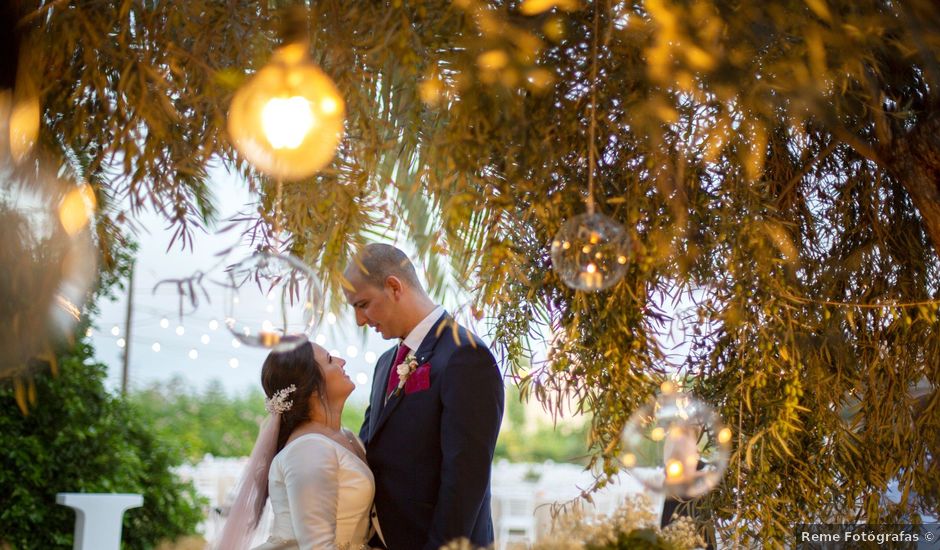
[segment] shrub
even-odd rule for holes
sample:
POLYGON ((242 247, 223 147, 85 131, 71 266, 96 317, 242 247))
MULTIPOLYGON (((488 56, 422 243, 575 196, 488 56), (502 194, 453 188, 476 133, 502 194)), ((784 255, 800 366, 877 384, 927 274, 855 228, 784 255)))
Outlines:
POLYGON ((192 533, 202 517, 201 504, 192 483, 182 483, 170 470, 181 458, 172 448, 156 437, 123 400, 108 393, 103 383, 106 373, 104 365, 92 362, 92 348, 86 343, 81 343, 58 357, 58 374, 54 377, 47 368, 34 371, 35 401, 27 416, 16 405, 13 386, 9 381, 0 383, 0 516, 0 547, 7 543, 13 549, 72 548, 75 514, 72 509, 56 504, 56 493, 64 492, 140 493, 144 498, 144 507, 128 510, 124 516, 123 547, 127 549, 152 549, 159 542, 192 533))

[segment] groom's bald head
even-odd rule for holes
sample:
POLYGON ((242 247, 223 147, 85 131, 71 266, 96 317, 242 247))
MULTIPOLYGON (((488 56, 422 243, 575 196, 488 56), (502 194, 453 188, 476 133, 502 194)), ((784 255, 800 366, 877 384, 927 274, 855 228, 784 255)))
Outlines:
POLYGON ((406 254, 395 246, 379 243, 371 243, 362 248, 347 268, 345 274, 347 279, 353 280, 355 278, 377 288, 383 288, 389 276, 393 276, 414 289, 423 290, 414 266, 406 254))

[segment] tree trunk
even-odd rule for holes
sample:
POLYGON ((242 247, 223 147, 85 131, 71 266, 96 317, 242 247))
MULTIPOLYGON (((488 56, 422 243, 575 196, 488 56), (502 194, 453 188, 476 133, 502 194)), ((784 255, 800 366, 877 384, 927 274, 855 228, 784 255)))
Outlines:
POLYGON ((905 135, 895 140, 888 155, 888 169, 901 183, 910 195, 922 218, 926 232, 933 244, 935 251, 940 255, 940 114, 933 114, 905 135))

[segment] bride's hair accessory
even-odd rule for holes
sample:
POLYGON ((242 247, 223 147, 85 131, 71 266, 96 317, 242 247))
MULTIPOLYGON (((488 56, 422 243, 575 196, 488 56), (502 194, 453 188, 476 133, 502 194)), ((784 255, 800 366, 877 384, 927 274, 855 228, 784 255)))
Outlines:
POLYGON ((287 400, 287 397, 296 390, 296 386, 292 383, 291 385, 278 391, 270 398, 265 398, 265 407, 268 413, 272 414, 282 414, 290 410, 293 404, 293 400, 287 400))

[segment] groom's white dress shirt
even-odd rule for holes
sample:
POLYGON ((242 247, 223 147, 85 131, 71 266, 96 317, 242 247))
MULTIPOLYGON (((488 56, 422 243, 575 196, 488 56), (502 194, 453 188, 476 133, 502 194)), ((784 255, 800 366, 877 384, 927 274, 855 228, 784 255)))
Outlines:
POLYGON ((404 338, 403 342, 413 353, 418 349, 431 329, 445 312, 443 306, 436 306, 425 318, 416 325, 408 335, 404 338))

